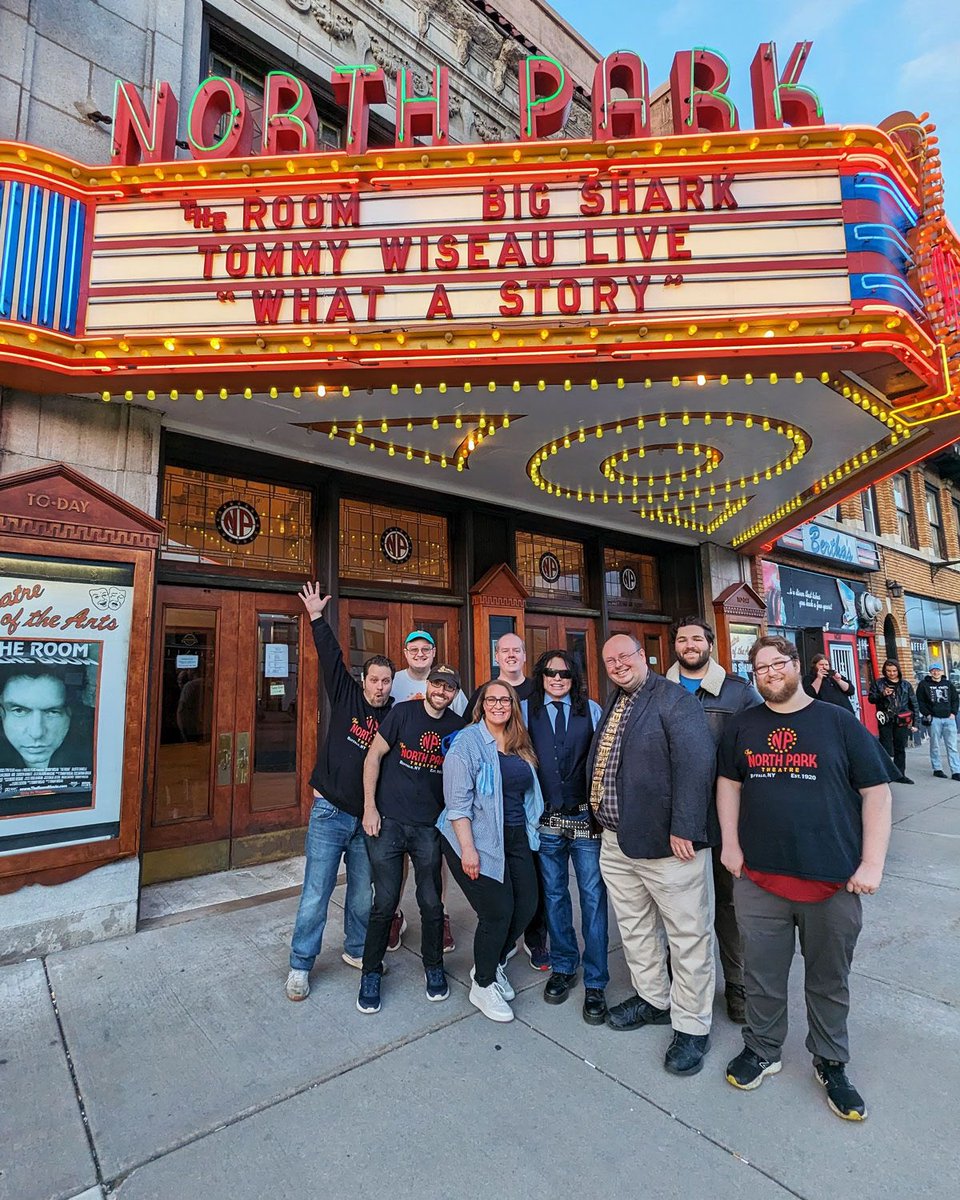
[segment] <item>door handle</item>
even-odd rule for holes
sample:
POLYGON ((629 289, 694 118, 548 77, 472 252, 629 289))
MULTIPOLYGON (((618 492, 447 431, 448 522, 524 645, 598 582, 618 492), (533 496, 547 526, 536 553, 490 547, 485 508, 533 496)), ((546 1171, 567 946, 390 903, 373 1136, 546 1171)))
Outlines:
POLYGON ((216 761, 216 786, 230 786, 232 782, 233 744, 233 734, 229 732, 218 734, 216 761))
POLYGON ((250 761, 249 756, 249 750, 250 736, 249 732, 237 733, 236 746, 235 773, 235 781, 238 786, 248 783, 250 761))

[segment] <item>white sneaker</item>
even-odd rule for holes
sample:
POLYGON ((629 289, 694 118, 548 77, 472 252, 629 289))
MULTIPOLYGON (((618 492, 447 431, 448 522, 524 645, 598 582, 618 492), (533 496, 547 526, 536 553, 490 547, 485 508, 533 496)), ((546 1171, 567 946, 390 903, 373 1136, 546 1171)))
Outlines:
POLYGON ((310 994, 309 972, 305 970, 291 969, 287 978, 285 988, 287 998, 292 1001, 301 1001, 306 999, 310 994))
POLYGON ((341 956, 343 961, 354 968, 362 970, 363 962, 362 956, 353 956, 346 952, 343 952, 341 956))
POLYGON ((505 1000, 509 1002, 515 999, 516 993, 507 976, 503 964, 498 964, 496 971, 496 977, 495 982, 505 1000))
POLYGON ((474 978, 469 995, 469 1001, 487 1017, 496 1022, 505 1023, 514 1020, 514 1013, 495 982, 485 987, 479 987, 474 978))

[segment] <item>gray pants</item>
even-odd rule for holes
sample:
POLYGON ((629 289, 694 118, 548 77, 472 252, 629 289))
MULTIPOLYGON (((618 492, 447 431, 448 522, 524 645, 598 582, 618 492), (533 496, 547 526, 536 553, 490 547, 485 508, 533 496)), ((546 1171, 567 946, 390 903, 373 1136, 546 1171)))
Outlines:
POLYGON ((743 948, 736 917, 733 895, 733 878, 721 862, 721 847, 713 847, 712 852, 715 893, 715 928, 724 980, 726 987, 743 988, 743 948))
POLYGON ((744 949, 744 976, 747 1022, 742 1033, 746 1046, 769 1061, 779 1060, 788 1028, 787 986, 798 931, 805 970, 805 994, 808 1022, 806 1045, 816 1060, 850 1061, 847 1022, 849 1007, 849 972, 862 921, 861 897, 842 889, 828 899, 818 903, 795 902, 767 892, 745 877, 734 881, 734 901, 744 949))

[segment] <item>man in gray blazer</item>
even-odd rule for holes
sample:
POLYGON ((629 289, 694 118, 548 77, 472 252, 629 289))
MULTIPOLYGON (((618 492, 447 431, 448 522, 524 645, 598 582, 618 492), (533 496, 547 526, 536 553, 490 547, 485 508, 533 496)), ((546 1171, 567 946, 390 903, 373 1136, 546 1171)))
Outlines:
POLYGON ((602 830, 600 868, 614 908, 635 993, 608 1012, 607 1025, 616 1030, 633 1030, 645 1025, 672 1024, 674 1035, 663 1064, 672 1074, 691 1075, 700 1072, 709 1041, 715 985, 714 938, 714 893, 710 849, 720 838, 713 797, 715 747, 701 705, 691 693, 649 670, 643 649, 628 635, 615 635, 604 644, 602 656, 609 678, 617 689, 608 702, 595 735, 588 763, 591 808, 602 830), (671 985, 661 930, 665 928, 673 972, 671 985))

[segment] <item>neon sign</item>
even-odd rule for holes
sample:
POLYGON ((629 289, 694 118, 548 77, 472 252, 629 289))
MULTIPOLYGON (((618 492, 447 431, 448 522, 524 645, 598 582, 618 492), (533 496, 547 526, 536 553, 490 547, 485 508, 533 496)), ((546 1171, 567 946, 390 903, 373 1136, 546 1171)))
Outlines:
MULTIPOLYGON (((240 157, 253 152, 268 154, 308 154, 316 151, 318 119, 310 89, 295 74, 274 70, 265 77, 261 145, 253 147, 253 120, 245 93, 235 81, 218 75, 205 79, 193 94, 185 117, 190 156, 198 160, 240 157)), ((669 77, 674 134, 739 130, 739 112, 727 93, 731 73, 724 55, 703 46, 676 53, 669 77)), ((142 98, 128 82, 116 81, 111 162, 126 166, 174 159, 179 106, 169 83, 156 83, 148 112, 142 98)), ((594 71, 592 98, 593 129, 596 140, 646 137, 650 132, 650 93, 647 66, 636 53, 623 50, 600 59, 594 71)), ((775 43, 760 45, 750 67, 755 129, 824 125, 822 109, 816 93, 798 82, 813 43, 797 42, 782 73, 778 70, 775 43)), ((560 62, 549 55, 528 55, 519 63, 519 141, 539 141, 563 129, 573 96, 573 80, 560 62)), ((433 145, 447 145, 449 134, 449 69, 440 65, 434 69, 433 92, 424 98, 413 95, 410 71, 397 72, 396 147, 404 147, 417 137, 433 145)), ((339 66, 330 76, 335 99, 347 112, 346 150, 359 156, 367 151, 369 107, 386 102, 386 78, 382 69, 362 64, 339 66)))

